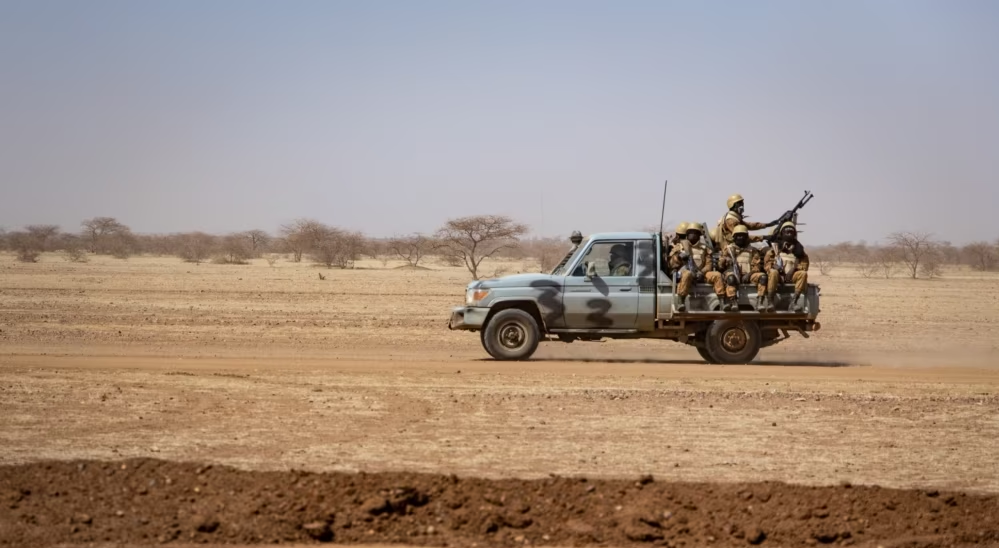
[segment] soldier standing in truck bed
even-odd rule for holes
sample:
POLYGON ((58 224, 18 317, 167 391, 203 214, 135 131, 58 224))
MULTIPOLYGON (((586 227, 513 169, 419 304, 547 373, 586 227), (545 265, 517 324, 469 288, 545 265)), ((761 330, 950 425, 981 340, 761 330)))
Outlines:
POLYGON ((724 297, 725 286, 720 273, 713 270, 710 252, 705 244, 700 241, 701 235, 701 226, 693 223, 686 228, 685 234, 689 249, 683 241, 675 244, 671 252, 669 265, 672 271, 679 274, 679 281, 676 288, 676 294, 680 299, 676 311, 682 312, 686 310, 686 299, 693 284, 706 282, 712 285, 715 292, 721 301, 724 297))
MULTIPOLYGON (((759 230, 771 227, 776 225, 778 221, 773 221, 769 223, 762 223, 749 221, 745 221, 743 217, 745 204, 743 197, 739 194, 734 194, 727 199, 728 212, 720 219, 718 224, 711 236, 717 248, 722 248, 733 242, 733 232, 736 226, 743 225, 749 230, 759 230)), ((763 237, 759 236, 749 236, 750 242, 759 242, 763 241, 763 237)))
POLYGON ((769 281, 768 294, 772 297, 777 289, 777 284, 781 282, 794 284, 794 292, 789 310, 799 312, 803 309, 799 302, 801 296, 806 290, 808 277, 809 259, 797 237, 796 228, 792 222, 785 222, 779 229, 779 242, 775 243, 768 251, 764 259, 764 269, 769 272, 774 270, 780 275, 769 281))
POLYGON ((745 225, 737 225, 733 231, 733 242, 720 251, 719 270, 725 274, 727 306, 723 310, 738 310, 737 297, 738 284, 757 284, 757 311, 773 311, 772 303, 769 307, 766 302, 768 276, 763 269, 763 257, 759 250, 753 247, 749 241, 749 231, 745 225), (740 276, 737 280, 733 266, 733 255, 738 266, 740 276))

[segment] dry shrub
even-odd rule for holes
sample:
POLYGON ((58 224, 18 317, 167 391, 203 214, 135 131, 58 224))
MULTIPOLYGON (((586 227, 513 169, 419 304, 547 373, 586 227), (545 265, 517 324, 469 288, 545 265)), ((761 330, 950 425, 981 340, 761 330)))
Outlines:
POLYGON ((216 254, 212 262, 216 264, 246 265, 254 255, 252 240, 244 234, 230 234, 220 239, 215 247, 216 254))
POLYGON ((32 263, 36 262, 44 249, 44 242, 40 240, 37 236, 25 231, 11 232, 7 238, 8 245, 15 253, 18 261, 32 263))
POLYGON ((216 237, 200 232, 184 234, 176 236, 176 254, 185 261, 197 264, 199 264, 210 257, 216 246, 216 237))
POLYGON ((323 226, 315 241, 310 246, 310 256, 313 261, 328 268, 337 267, 342 269, 347 268, 353 268, 354 263, 361 254, 364 244, 364 236, 357 232, 346 231, 333 227, 323 226))

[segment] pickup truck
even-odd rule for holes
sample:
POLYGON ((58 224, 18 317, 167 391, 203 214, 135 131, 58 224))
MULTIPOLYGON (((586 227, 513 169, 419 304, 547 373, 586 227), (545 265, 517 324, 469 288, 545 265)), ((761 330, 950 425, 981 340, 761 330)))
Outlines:
POLYGON ((655 232, 618 232, 593 234, 584 240, 577 231, 571 239, 574 246, 550 273, 520 274, 470 282, 467 287, 465 305, 452 308, 448 329, 479 331, 482 345, 488 354, 499 360, 525 360, 531 357, 542 339, 566 342, 611 339, 663 339, 694 346, 705 362, 719 364, 749 364, 761 349, 786 340, 792 330, 807 338, 810 332, 818 332, 819 287, 810 283, 797 310, 789 308, 794 286, 780 285, 773 312, 756 311, 756 286, 742 285, 739 289, 739 311, 722 311, 720 302, 708 284, 696 284, 688 296, 685 311, 677 312, 673 280, 662 268, 666 263, 660 234, 655 232), (611 246, 624 245, 633 258, 629 276, 611 276, 609 261, 611 246))

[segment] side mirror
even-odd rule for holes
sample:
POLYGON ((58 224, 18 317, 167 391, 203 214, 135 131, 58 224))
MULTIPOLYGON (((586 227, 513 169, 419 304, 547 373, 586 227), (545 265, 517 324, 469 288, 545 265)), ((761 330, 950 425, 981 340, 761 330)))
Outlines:
POLYGON ((585 281, 591 281, 593 277, 597 277, 596 266, 595 262, 589 262, 586 266, 586 274, 584 278, 585 281))

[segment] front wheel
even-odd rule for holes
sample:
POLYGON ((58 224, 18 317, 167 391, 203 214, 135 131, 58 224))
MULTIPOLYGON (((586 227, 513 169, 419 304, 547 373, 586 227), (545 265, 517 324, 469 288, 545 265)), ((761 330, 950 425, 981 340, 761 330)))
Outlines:
POLYGON ((725 364, 746 364, 752 361, 757 355, 761 347, 761 332, 756 322, 730 319, 713 321, 707 331, 705 341, 707 354, 714 359, 714 363, 725 364))
POLYGON ((498 360, 526 360, 535 352, 540 340, 540 331, 537 323, 531 315, 523 310, 511 308, 498 312, 491 318, 482 334, 482 343, 486 351, 494 358, 498 360))

